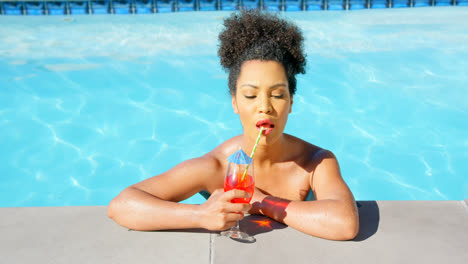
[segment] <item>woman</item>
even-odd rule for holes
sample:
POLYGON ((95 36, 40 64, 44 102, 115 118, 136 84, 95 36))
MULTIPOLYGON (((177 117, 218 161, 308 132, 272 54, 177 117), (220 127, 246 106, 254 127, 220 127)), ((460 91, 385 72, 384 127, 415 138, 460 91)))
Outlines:
POLYGON ((226 141, 205 155, 181 163, 165 173, 148 179, 127 188, 111 201, 107 214, 120 225, 136 230, 153 230, 195 228, 204 228, 210 230, 226 230, 244 217, 243 212, 264 215, 310 235, 335 240, 348 240, 355 237, 359 228, 358 215, 353 195, 341 177, 337 161, 332 153, 293 136, 283 133, 289 114, 292 110, 293 98, 296 88, 296 74, 305 72, 305 61, 302 34, 296 26, 275 16, 254 11, 245 11, 225 19, 225 28, 219 35, 221 44, 218 52, 222 65, 229 73, 229 88, 234 112, 239 115, 243 128, 243 133, 226 141), (261 126, 265 128, 255 153, 254 164, 256 179, 256 188, 250 204, 234 204, 229 201, 236 197, 245 197, 250 194, 240 190, 222 191, 227 165, 227 157, 238 150, 239 146, 249 154, 252 149, 261 126), (181 204, 176 203, 204 190, 212 194, 202 205, 181 204), (309 201, 305 200, 311 191, 317 200, 309 201))

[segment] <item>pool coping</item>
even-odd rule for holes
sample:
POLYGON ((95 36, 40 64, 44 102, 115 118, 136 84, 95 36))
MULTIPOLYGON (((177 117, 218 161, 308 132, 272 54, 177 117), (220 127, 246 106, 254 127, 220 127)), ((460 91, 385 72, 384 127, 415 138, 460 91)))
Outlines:
POLYGON ((218 232, 211 232, 204 230, 181 230, 146 232, 131 231, 118 225, 106 216, 107 206, 44 207, 10 207, 0 208, 0 263, 159 263, 236 263, 241 261, 247 263, 307 263, 344 263, 393 263, 397 262, 408 263, 465 263, 468 259, 468 199, 461 201, 358 201, 361 229, 356 239, 349 241, 333 241, 312 237, 279 223, 259 216, 249 216, 241 222, 241 227, 254 235, 257 240, 253 243, 243 243, 219 236, 218 232), (258 225, 259 220, 268 224, 258 225))

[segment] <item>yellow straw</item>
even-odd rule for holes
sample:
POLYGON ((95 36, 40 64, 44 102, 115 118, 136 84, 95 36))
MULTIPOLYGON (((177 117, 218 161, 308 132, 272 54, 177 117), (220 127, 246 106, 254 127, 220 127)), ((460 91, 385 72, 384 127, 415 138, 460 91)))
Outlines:
MULTIPOLYGON (((264 127, 261 127, 260 131, 256 140, 256 142, 254 146, 251 154, 250 157, 252 159, 256 150, 258 144, 261 136, 264 129, 264 127)), ((247 171, 249 167, 250 163, 249 165, 248 163, 245 169, 244 173, 241 179, 241 181, 243 181, 247 173, 247 171)))

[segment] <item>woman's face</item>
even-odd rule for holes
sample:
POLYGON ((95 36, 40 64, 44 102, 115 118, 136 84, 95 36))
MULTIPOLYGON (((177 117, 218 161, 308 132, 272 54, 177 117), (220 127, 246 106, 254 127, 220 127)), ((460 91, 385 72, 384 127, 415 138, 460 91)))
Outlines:
POLYGON ((274 142, 281 137, 287 121, 288 115, 291 111, 293 101, 289 91, 288 83, 284 67, 279 63, 275 61, 250 60, 242 64, 236 87, 236 94, 232 96, 232 103, 234 111, 239 116, 244 129, 244 134, 250 138, 255 139, 261 126, 266 129, 262 133, 267 137, 262 137, 262 142, 268 144, 274 142))

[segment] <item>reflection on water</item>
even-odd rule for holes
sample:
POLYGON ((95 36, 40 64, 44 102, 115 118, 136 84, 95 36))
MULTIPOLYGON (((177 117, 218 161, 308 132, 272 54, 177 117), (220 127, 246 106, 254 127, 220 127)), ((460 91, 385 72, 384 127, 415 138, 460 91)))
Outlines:
MULTIPOLYGON (((225 140, 242 132, 238 117, 233 114, 227 88, 227 77, 219 65, 216 55, 217 37, 223 12, 164 14, 156 16, 107 16, 77 17, 71 22, 64 22, 61 17, 5 17, 0 20, 0 143, 0 206, 77 205, 105 205, 126 186, 164 171, 183 160, 201 155, 225 140)), ((468 168, 464 165, 468 154, 468 93, 466 89, 468 74, 468 23, 467 8, 410 9, 339 12, 284 13, 297 22, 304 31, 308 56, 307 74, 298 78, 298 89, 286 131, 322 147, 332 150, 339 159, 343 175, 358 200, 429 200, 466 198, 468 168)), ((189 202, 203 202, 202 196, 196 196, 189 202)))

